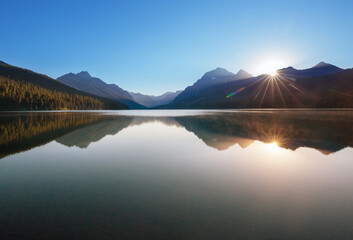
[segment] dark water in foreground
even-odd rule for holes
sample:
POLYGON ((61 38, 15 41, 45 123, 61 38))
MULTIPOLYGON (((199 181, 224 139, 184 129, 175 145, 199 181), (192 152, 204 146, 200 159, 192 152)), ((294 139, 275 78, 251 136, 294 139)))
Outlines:
POLYGON ((110 112, 0 113, 0 239, 328 239, 353 239, 353 111, 127 111, 110 112))

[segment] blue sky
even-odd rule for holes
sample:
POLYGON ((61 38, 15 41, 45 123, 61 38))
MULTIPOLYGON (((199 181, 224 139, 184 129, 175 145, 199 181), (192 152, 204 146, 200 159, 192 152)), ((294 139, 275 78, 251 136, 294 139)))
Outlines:
POLYGON ((151 94, 155 94, 182 89, 199 79, 204 73, 217 67, 223 67, 236 73, 241 68, 255 75, 264 71, 267 62, 274 62, 280 67, 292 65, 297 68, 308 68, 322 60, 344 68, 353 68, 353 1, 207 1, 185 0, 173 1, 135 1, 131 0, 121 1, 19 1, 1 1, 0 23, 0 59, 13 65, 27 68, 56 78, 69 72, 77 72, 85 70, 109 83, 115 83, 126 90, 151 94))

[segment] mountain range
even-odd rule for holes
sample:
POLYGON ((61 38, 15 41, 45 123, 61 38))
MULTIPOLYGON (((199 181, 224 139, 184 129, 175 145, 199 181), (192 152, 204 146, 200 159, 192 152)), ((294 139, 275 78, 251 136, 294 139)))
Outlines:
POLYGON ((344 70, 331 64, 326 63, 324 62, 320 62, 311 68, 307 69, 299 70, 292 67, 289 67, 278 70, 277 72, 279 75, 283 75, 293 77, 297 79, 302 78, 316 77, 323 76, 336 73, 341 71, 344 70))
POLYGON ((275 76, 265 74, 254 77, 243 78, 238 76, 239 74, 232 74, 225 70, 219 68, 207 73, 193 85, 188 87, 181 93, 169 104, 160 107, 158 108, 177 109, 202 109, 235 108, 338 108, 349 108, 353 107, 353 69, 348 69, 344 70, 333 65, 322 62, 309 69, 298 70, 291 67, 278 70, 275 76))
POLYGON ((24 109, 102 109, 109 108, 122 109, 125 105, 132 109, 144 109, 148 108, 169 109, 213 109, 236 108, 353 108, 353 70, 340 68, 331 64, 321 62, 308 69, 297 69, 290 67, 277 70, 277 74, 273 76, 264 74, 258 76, 254 76, 242 69, 235 74, 223 68, 217 68, 206 73, 192 85, 187 87, 182 91, 168 92, 159 96, 146 95, 125 90, 115 84, 109 84, 96 77, 92 77, 87 71, 66 74, 54 80, 47 76, 24 69, 19 68, 0 62, 0 77, 7 78, 1 81, 18 81, 10 83, 18 90, 9 93, 16 94, 16 100, 4 97, 12 87, 7 83, 2 85, 8 88, 0 88, 3 95, 0 108, 9 110, 24 109), (48 100, 45 95, 54 96, 56 92, 70 94, 60 97, 56 96, 56 100, 48 100), (32 85, 25 87, 38 92, 32 95, 20 88, 24 83, 32 85), (39 87, 46 91, 34 90, 34 86, 39 87), (83 95, 86 99, 76 97, 83 95), (44 95, 38 98, 37 94, 44 95), (70 96, 76 99, 70 100, 70 96))
POLYGON ((146 95, 139 93, 129 92, 121 88, 115 84, 108 84, 98 78, 92 77, 87 71, 83 71, 76 74, 72 73, 69 73, 57 78, 58 81, 76 89, 93 94, 99 96, 119 101, 126 104, 131 108, 136 109, 143 109, 147 107, 153 107, 170 103, 180 91, 174 92, 168 92, 162 95, 158 96, 146 95))

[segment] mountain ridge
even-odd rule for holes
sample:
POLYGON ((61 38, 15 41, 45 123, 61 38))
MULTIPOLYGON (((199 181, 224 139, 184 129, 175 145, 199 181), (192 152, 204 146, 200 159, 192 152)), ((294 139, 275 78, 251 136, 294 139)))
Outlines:
POLYGON ((76 74, 74 73, 69 73, 61 76, 57 78, 58 81, 76 89, 93 94, 99 96, 112 99, 113 100, 121 102, 127 105, 132 109, 143 109, 146 107, 134 101, 131 95, 125 90, 121 88, 115 84, 109 84, 105 82, 99 78, 93 77, 86 71, 82 71, 76 74))
POLYGON ((57 78, 57 80, 69 86, 85 92, 88 92, 100 96, 117 100, 128 105, 130 108, 137 109, 143 109, 147 107, 154 107, 170 103, 181 91, 171 92, 167 92, 159 96, 147 95, 141 93, 129 92, 121 88, 115 84, 109 84, 105 82, 99 78, 91 76, 88 71, 82 71, 78 73, 69 73, 64 75, 57 78))
POLYGON ((65 84, 75 88, 101 96, 108 97, 114 99, 132 99, 128 92, 124 90, 115 84, 108 84, 99 78, 93 77, 86 71, 82 71, 76 74, 74 73, 69 73, 64 75, 57 78, 57 80, 65 84))
POLYGON ((189 99, 193 97, 198 95, 203 90, 219 84, 222 84, 241 80, 253 77, 251 74, 242 69, 241 69, 235 74, 223 68, 219 67, 215 69, 205 73, 203 76, 192 85, 185 88, 173 101, 177 101, 189 99))
POLYGON ((0 67, 4 71, 11 68, 13 72, 20 71, 37 76, 30 78, 36 83, 52 91, 68 91, 95 97, 101 97, 123 103, 134 109, 153 108, 240 108, 248 107, 253 108, 276 107, 274 108, 292 107, 351 107, 351 98, 351 69, 344 70, 336 66, 322 61, 310 68, 304 69, 296 69, 291 66, 277 70, 277 76, 272 76, 264 74, 255 77, 241 68, 236 74, 219 67, 205 73, 202 77, 182 91, 169 92, 156 96, 126 91, 115 84, 109 84, 96 77, 92 77, 87 70, 76 73, 69 73, 59 77, 55 80, 43 74, 38 74, 33 71, 19 68, 0 61, 0 67), (316 95, 310 96, 314 91, 316 95), (250 99, 251 95, 255 100, 250 99))
POLYGON ((353 107, 353 99, 348 96, 353 96, 353 89, 353 71, 350 69, 344 70, 333 65, 321 62, 312 68, 298 70, 291 67, 284 68, 277 71, 277 75, 273 77, 269 75, 264 74, 254 77, 232 81, 220 81, 216 84, 200 88, 194 88, 200 80, 188 87, 173 100, 170 104, 158 107, 162 109, 165 108, 187 108, 215 109, 220 108, 258 108, 313 107, 353 107), (317 86, 312 86, 314 81, 317 86))
POLYGON ((0 64, 0 110, 37 110, 74 109, 126 109, 127 106, 118 101, 114 102, 114 101, 75 89, 45 75, 36 72, 11 65, 1 61, 0 64))

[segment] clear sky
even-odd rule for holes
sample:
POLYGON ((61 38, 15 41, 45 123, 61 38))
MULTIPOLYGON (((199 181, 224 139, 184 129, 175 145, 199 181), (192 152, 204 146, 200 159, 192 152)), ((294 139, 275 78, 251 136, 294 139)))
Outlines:
POLYGON ((1 1, 0 16, 0 59, 10 64, 30 69, 55 78, 67 73, 85 70, 109 83, 115 83, 127 90, 151 94, 155 94, 182 89, 198 80, 204 73, 217 67, 223 67, 235 73, 241 68, 255 75, 265 71, 264 65, 271 64, 280 67, 292 66, 298 68, 308 68, 323 60, 344 68, 353 68, 353 0, 341 1, 234 1, 181 0, 169 1, 165 0, 85 1, 74 0, 68 1, 22 1, 1 1))

